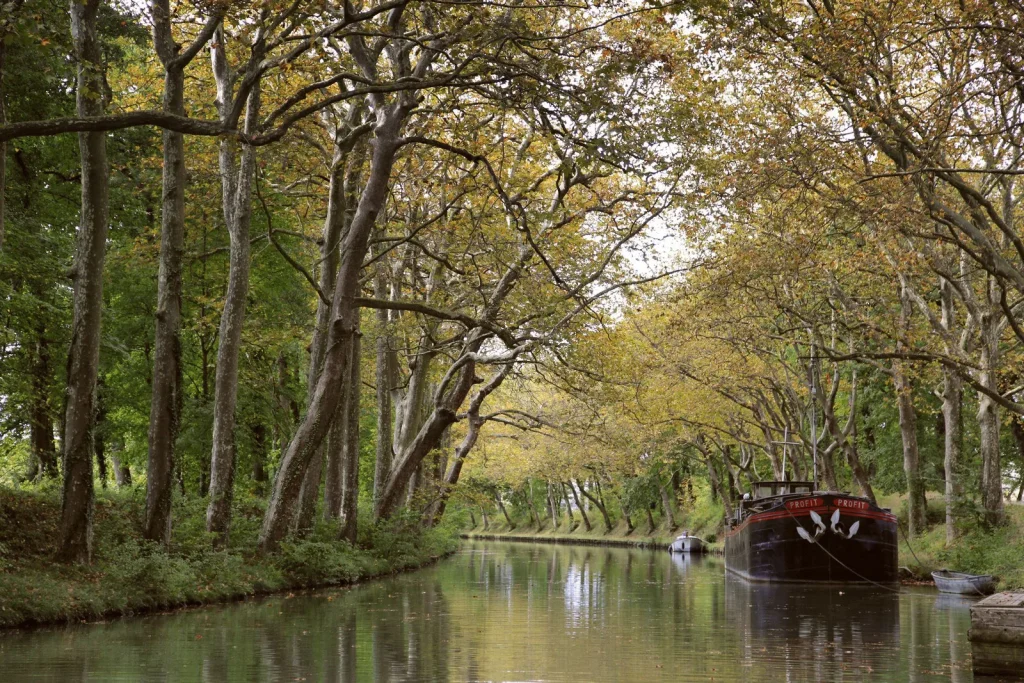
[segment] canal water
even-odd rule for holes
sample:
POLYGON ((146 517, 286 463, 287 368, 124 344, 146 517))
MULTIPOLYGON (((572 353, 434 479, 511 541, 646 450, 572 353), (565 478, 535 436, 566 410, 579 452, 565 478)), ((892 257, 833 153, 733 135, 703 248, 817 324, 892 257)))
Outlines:
POLYGON ((721 558, 676 556, 663 552, 584 546, 469 542, 451 558, 424 570, 350 588, 267 598, 241 604, 94 624, 0 635, 0 681, 131 682, 195 681, 210 682, 312 681, 971 681, 968 600, 936 594, 933 589, 880 589, 753 585, 726 576, 721 558))

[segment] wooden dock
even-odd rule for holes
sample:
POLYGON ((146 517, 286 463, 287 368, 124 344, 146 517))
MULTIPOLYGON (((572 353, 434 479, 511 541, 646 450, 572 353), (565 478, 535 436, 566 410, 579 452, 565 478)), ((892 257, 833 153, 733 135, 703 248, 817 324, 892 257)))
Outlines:
POLYGON ((973 669, 976 674, 996 676, 1020 676, 1024 669, 1024 592, 1003 592, 985 598, 971 607, 971 623, 969 638, 972 647, 973 669))

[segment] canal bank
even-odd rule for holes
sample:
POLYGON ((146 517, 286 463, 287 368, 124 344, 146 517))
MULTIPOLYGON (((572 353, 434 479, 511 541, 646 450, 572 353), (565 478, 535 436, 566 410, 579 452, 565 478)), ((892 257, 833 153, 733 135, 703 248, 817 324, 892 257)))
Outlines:
POLYGON ((54 562, 60 506, 56 495, 13 491, 0 488, 0 630, 64 623, 101 620, 246 600, 256 596, 354 584, 424 567, 453 552, 458 546, 457 534, 448 528, 424 530, 419 524, 400 519, 393 523, 361 527, 358 546, 339 541, 337 524, 320 520, 304 538, 282 544, 280 551, 265 556, 257 552, 257 540, 263 508, 255 499, 237 500, 230 543, 226 550, 213 550, 212 536, 206 533, 203 500, 176 504, 171 546, 164 548, 140 538, 141 503, 131 492, 101 492, 95 507, 94 561, 89 566, 54 562))
POLYGON ((612 538, 598 538, 585 536, 530 534, 500 533, 481 533, 461 532, 460 537, 465 540, 540 543, 572 545, 585 545, 634 548, 641 549, 667 549, 671 541, 658 538, 638 538, 634 539, 612 538))

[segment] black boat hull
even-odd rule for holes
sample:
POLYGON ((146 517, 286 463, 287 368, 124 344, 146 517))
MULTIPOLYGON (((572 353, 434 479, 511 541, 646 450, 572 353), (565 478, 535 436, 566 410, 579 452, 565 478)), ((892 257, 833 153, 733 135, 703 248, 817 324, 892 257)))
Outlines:
POLYGON ((760 581, 840 583, 874 583, 889 584, 898 582, 896 518, 865 500, 839 494, 818 494, 804 497, 788 497, 765 509, 748 515, 741 523, 727 533, 725 543, 727 570, 749 580, 760 581))

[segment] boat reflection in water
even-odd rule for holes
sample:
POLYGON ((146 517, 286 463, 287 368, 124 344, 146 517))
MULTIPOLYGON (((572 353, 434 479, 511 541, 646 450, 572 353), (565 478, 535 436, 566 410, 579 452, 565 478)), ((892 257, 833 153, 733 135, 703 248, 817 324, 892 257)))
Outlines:
POLYGON ((845 671, 866 676, 877 670, 885 670, 891 662, 884 661, 892 656, 892 644, 900 642, 900 601, 897 592, 866 586, 827 586, 808 584, 753 583, 727 573, 725 591, 726 611, 743 644, 744 658, 761 662, 773 659, 791 680, 827 680, 833 671, 845 671))

